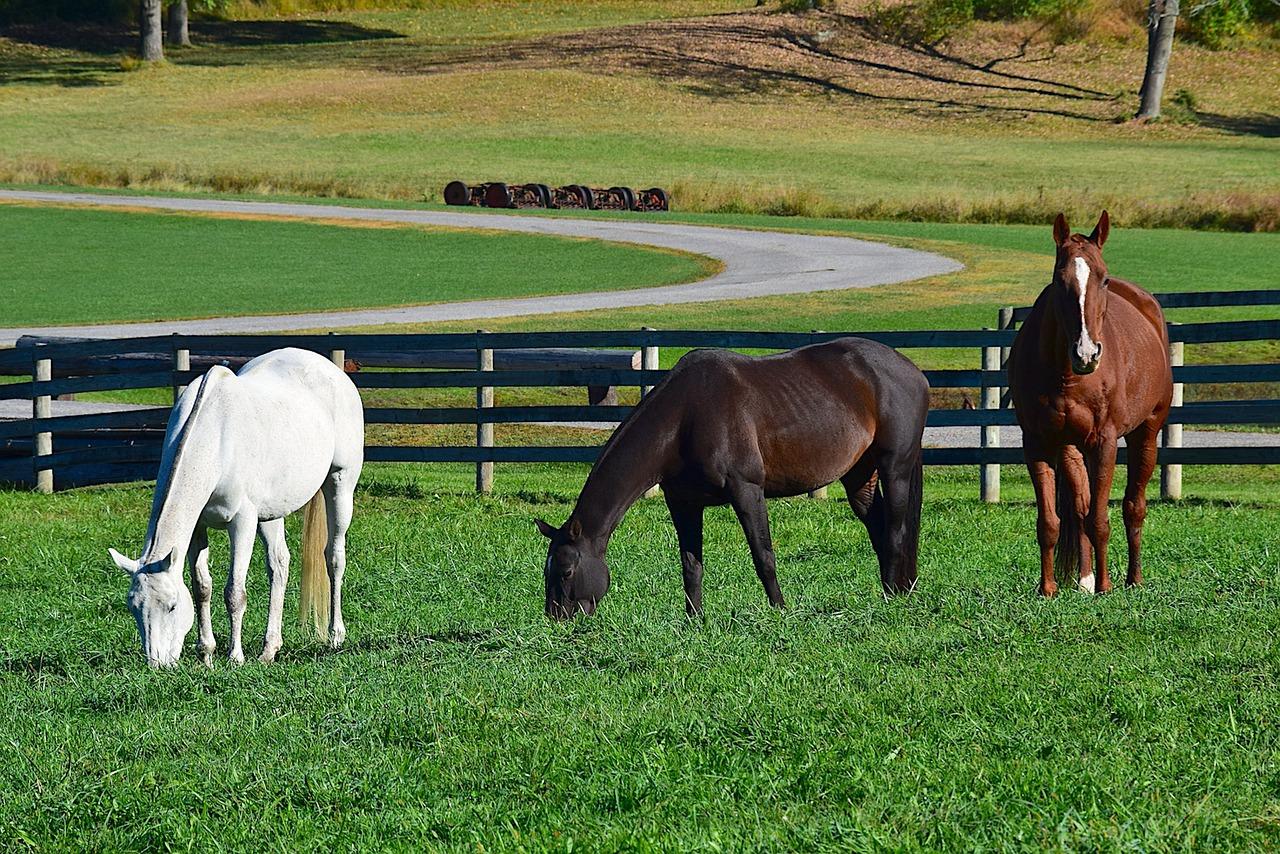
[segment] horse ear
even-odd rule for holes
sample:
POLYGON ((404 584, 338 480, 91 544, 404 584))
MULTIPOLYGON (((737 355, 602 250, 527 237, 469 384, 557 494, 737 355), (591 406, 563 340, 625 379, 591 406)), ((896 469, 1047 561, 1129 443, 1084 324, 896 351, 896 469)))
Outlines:
POLYGON ((1100 250, 1106 241, 1109 233, 1109 213, 1104 209, 1094 229, 1089 238, 1100 250))
POLYGON ((126 573, 131 576, 137 572, 139 567, 138 561, 130 559, 118 552, 114 548, 110 548, 109 553, 117 567, 126 573))
POLYGON ((576 517, 570 520, 568 527, 568 536, 571 541, 576 541, 581 537, 582 531, 581 523, 576 517))
POLYGON ((534 521, 539 531, 547 538, 553 538, 557 530, 555 527, 540 518, 536 518, 534 521))
POLYGON ((1060 212, 1055 219, 1053 226, 1053 232, 1055 243, 1059 246, 1063 245, 1071 233, 1064 213, 1060 212))

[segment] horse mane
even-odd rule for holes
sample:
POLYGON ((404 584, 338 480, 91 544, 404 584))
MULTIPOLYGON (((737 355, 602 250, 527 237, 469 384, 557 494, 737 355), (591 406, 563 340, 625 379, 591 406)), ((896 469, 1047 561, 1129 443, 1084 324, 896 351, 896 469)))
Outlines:
MULTIPOLYGON (((194 402, 184 421, 176 444, 172 453, 163 455, 158 476, 157 492, 153 500, 153 511, 148 533, 148 545, 154 548, 154 538, 157 532, 160 514, 168 503, 175 480, 175 476, 193 430, 193 424, 201 410, 214 371, 212 369, 197 380, 199 384, 194 402)), ((150 548, 143 556, 143 563, 150 555, 150 548)))

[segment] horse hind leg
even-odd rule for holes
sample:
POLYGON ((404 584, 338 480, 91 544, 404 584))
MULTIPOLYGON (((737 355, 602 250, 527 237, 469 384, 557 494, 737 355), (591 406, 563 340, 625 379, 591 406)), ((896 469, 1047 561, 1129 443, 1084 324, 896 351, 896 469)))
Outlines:
POLYGON ((878 461, 879 487, 868 518, 874 523, 878 514, 881 518, 882 544, 880 555, 882 585, 886 594, 910 593, 916 585, 918 569, 918 552, 922 510, 923 488, 923 467, 919 446, 884 454, 878 461), (877 511, 876 502, 882 503, 883 510, 877 511))
POLYGON ((879 476, 875 461, 871 454, 864 454, 850 471, 840 479, 845 489, 847 500, 856 518, 866 527, 870 541, 879 561, 883 564, 885 515, 885 504, 882 490, 878 488, 879 484, 879 476))
POLYGON ((331 648, 338 649, 345 639, 346 631, 341 609, 342 587, 346 561, 345 543, 346 535, 352 519, 354 506, 353 496, 358 472, 348 469, 339 469, 331 474, 323 486, 327 517, 328 537, 325 553, 330 582, 330 616, 329 637, 331 648))
POLYGON ((1108 547, 1110 535, 1109 500, 1114 473, 1116 453, 1116 442, 1114 438, 1106 439, 1097 449, 1090 452, 1088 469, 1090 496, 1090 508, 1086 521, 1087 534, 1092 545, 1095 586, 1094 593, 1110 593, 1112 587, 1108 565, 1108 547))
POLYGON ((1158 429, 1145 424, 1125 436, 1128 449, 1127 482, 1123 505, 1123 513, 1128 549, 1128 566, 1125 586, 1136 586, 1142 584, 1141 557, 1141 535, 1147 512, 1146 490, 1156 465, 1158 429))

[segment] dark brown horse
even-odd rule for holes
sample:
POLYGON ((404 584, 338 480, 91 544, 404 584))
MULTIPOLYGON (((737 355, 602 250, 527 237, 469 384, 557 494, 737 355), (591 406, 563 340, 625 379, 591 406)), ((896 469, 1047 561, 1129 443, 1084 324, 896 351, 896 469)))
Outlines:
POLYGON ((1037 532, 1041 555, 1041 594, 1051 596, 1074 575, 1081 590, 1107 592, 1112 588, 1106 560, 1109 535, 1108 501, 1114 472, 1118 439, 1124 436, 1128 450, 1128 478, 1122 510, 1128 541, 1127 585, 1141 584, 1141 533, 1146 514, 1146 488, 1156 463, 1158 435, 1169 413, 1173 389, 1166 326, 1159 303, 1136 284, 1109 277, 1101 252, 1109 231, 1109 216, 1104 210, 1091 236, 1070 233, 1065 217, 1060 213, 1053 224, 1057 251, 1052 282, 1041 293, 1014 342, 1008 363, 1009 385, 1023 437, 1025 459, 1035 488, 1038 514, 1037 532))
POLYGON ((864 339, 845 338, 767 357, 751 357, 721 350, 695 350, 684 356, 613 434, 594 466, 567 522, 559 529, 537 519, 538 528, 551 540, 544 570, 546 615, 563 620, 580 611, 591 615, 610 586, 605 558, 608 541, 629 507, 653 484, 660 483, 679 538, 687 612, 693 617, 702 610, 703 511, 707 506, 731 504, 747 537, 756 570, 771 604, 782 608, 765 498, 801 494, 841 479, 855 514, 866 526, 879 560, 882 585, 887 592, 909 591, 915 585, 922 492, 921 440, 928 407, 928 382, 912 362, 888 347, 864 339))

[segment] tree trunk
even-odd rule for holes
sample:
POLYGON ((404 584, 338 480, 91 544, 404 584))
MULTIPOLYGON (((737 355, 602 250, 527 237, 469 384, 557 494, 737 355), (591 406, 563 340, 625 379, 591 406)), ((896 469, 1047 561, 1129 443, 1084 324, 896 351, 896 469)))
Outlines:
POLYGON ((1136 118, 1140 120, 1159 118, 1163 91, 1179 10, 1179 0, 1151 0, 1148 12, 1148 51, 1143 83, 1140 92, 1140 108, 1136 118))
POLYGON ((170 45, 187 46, 191 45, 188 26, 188 0, 174 0, 168 7, 168 31, 167 35, 170 45))
POLYGON ((140 48, 141 58, 145 61, 156 61, 163 60, 162 27, 162 15, 161 0, 140 0, 140 21, 141 39, 140 48))

